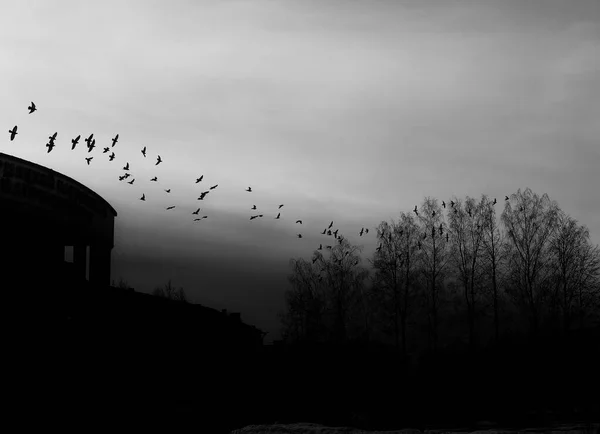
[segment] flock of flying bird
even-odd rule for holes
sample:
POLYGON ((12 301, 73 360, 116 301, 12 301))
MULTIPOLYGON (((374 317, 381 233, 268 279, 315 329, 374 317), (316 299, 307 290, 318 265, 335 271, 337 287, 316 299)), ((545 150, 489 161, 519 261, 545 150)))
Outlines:
MULTIPOLYGON (((338 235, 339 229, 331 230, 335 221, 331 221, 328 227, 323 230, 320 234, 334 237, 341 244, 343 239, 343 235, 338 235)), ((115 154, 112 150, 119 140, 119 133, 112 140, 112 146, 103 148, 103 154, 110 153, 108 157, 109 161, 115 160, 115 154)), ((96 146, 96 141, 92 132, 85 140, 89 154, 96 146)), ((53 135, 49 136, 49 141, 46 145, 48 154, 54 149, 57 136, 57 131, 53 135)), ((123 168, 125 173, 118 177, 119 181, 123 181, 131 177, 129 161, 123 168)), ((207 195, 213 190, 217 188, 218 184, 211 186, 208 190, 201 192, 197 200, 204 200, 207 195)), ((71 140, 71 151, 75 149, 82 135, 78 135, 77 137, 71 140)), ((16 124, 10 131, 10 140, 13 141, 18 133, 16 124)), ((36 104, 33 101, 28 108, 30 114, 34 113, 37 109, 36 104)), ((363 227, 359 233, 359 237, 369 233, 369 229, 363 227)), ((250 215, 250 220, 264 217, 263 214, 250 215)), ((454 202, 450 200, 450 205, 454 212, 458 213, 454 202)), ((146 158, 147 149, 145 145, 141 150, 141 154, 146 158)), ((158 154, 155 167, 162 163, 161 156, 158 154)), ((202 208, 197 208, 191 215, 198 216, 202 208)), ((203 181, 204 175, 202 175, 194 181, 197 184, 203 181)), ((194 221, 200 221, 209 217, 205 215, 194 219, 194 221)), ((94 157, 90 156, 85 158, 88 166, 94 157)), ((418 218, 419 213, 417 205, 413 211, 418 218)), ((443 234, 443 227, 440 223, 439 231, 441 237, 443 234)), ((158 182, 158 178, 155 176, 149 180, 152 182, 158 182)), ((132 177, 128 184, 133 185, 136 179, 132 177)), ((139 200, 146 201, 146 197, 143 193, 139 200)), ((249 186, 245 191, 250 193, 254 190, 249 186)), ((326 244, 325 248, 331 250, 334 246, 326 244)), ((166 208, 166 210, 171 210, 177 207, 173 205, 166 208)), ((375 250, 379 252, 382 247, 382 242, 375 250)), ((436 229, 432 227, 432 236, 435 236, 436 229)), ((302 220, 296 220, 295 224, 303 224, 302 220)), ((274 219, 280 219, 281 211, 277 215, 274 219)), ((256 205, 252 205, 251 210, 257 210, 256 205)), ((165 193, 170 193, 172 189, 165 189, 165 193)), ((320 244, 318 250, 323 250, 323 244, 320 244)), ((302 234, 298 233, 297 237, 302 239, 302 234)), ((446 208, 446 203, 442 201, 443 208, 446 208)), ((280 204, 278 209, 282 208, 285 204, 280 204)), ((418 243, 419 250, 421 247, 421 240, 418 243)), ((471 216, 471 209, 466 212, 471 216)), ((446 231, 446 241, 448 241, 448 234, 446 231)), ((508 201, 509 197, 505 195, 505 200, 508 201)), ((425 232, 423 239, 428 238, 425 232)), ((391 242, 391 234, 388 234, 389 239, 391 242)), ((492 204, 496 205, 496 198, 492 204)), ((383 239, 385 234, 379 235, 383 239)), ((435 210, 432 216, 435 217, 435 210)), ((313 263, 317 260, 314 257, 313 263)))

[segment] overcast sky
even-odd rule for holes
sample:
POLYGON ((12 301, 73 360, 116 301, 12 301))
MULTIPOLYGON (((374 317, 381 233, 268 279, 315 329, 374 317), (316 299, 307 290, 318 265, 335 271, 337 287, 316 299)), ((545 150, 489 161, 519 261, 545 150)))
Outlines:
POLYGON ((242 312, 242 320, 269 331, 266 342, 279 336, 277 314, 282 308, 290 257, 309 257, 323 239, 319 233, 333 219, 341 232, 364 247, 364 258, 371 256, 376 246, 374 236, 358 238, 358 231, 410 210, 426 196, 443 198, 487 195, 500 199, 526 187, 557 201, 561 208, 590 228, 593 243, 600 243, 600 4, 598 0, 396 1, 354 0, 240 1, 47 1, 3 0, 0 5, 0 117, 5 128, 0 150, 60 171, 94 189, 117 209, 112 276, 125 278, 134 289, 148 292, 170 278, 200 304, 242 312), (70 139, 93 133, 97 144, 89 168, 84 140, 71 152, 70 139), (113 163, 101 150, 119 133, 113 163), (133 185, 117 181, 126 162, 130 163, 133 185), (48 155, 44 144, 57 131, 56 148, 48 155), (199 205, 207 219, 194 223, 192 213, 199 205), (220 185, 201 202, 196 197, 213 184, 220 185), (249 221, 253 203, 265 217, 249 221), (17 124, 19 135, 11 143, 7 130, 17 124), (29 116, 27 106, 34 100, 39 110, 29 116), (149 149, 146 160, 139 151, 144 145, 149 149), (281 220, 273 220, 282 202, 281 220), (159 153, 164 163, 154 166, 159 153))

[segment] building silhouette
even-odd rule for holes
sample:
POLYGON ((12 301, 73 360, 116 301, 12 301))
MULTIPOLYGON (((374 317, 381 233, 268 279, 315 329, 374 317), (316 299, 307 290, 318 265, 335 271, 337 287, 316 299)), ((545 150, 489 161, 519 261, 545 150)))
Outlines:
POLYGON ((0 227, 3 231, 0 259, 0 271, 4 290, 19 297, 19 320, 23 325, 47 327, 68 322, 69 328, 87 336, 111 336, 113 343, 135 330, 139 341, 150 340, 162 335, 170 342, 187 342, 194 341, 211 348, 247 348, 261 346, 265 333, 254 327, 243 323, 239 314, 228 314, 204 306, 166 299, 126 289, 111 287, 111 252, 114 246, 115 209, 97 193, 72 178, 40 165, 12 156, 0 153, 0 227), (65 262, 65 248, 72 245, 73 263, 65 262))

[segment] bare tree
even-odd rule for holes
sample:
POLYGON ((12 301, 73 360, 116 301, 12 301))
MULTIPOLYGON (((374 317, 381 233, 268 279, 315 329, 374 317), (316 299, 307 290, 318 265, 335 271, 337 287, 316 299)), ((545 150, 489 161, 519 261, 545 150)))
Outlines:
POLYGON ((484 271, 491 283, 493 312, 494 320, 494 332, 495 340, 499 341, 499 305, 498 276, 504 257, 502 247, 504 243, 504 237, 499 228, 496 216, 495 203, 490 201, 485 194, 482 198, 483 228, 483 255, 484 271))
POLYGON ((590 301, 587 296, 594 287, 600 273, 600 262, 597 248, 595 249, 589 244, 589 230, 584 226, 578 225, 577 221, 563 212, 558 214, 557 231, 550 244, 550 252, 553 256, 554 265, 553 270, 555 277, 554 281, 553 304, 562 314, 563 331, 568 334, 573 318, 573 310, 578 301, 580 318, 590 301))
POLYGON ((550 242, 555 230, 559 210, 558 205, 545 194, 541 196, 537 195, 528 188, 524 191, 518 190, 506 203, 501 219, 507 230, 508 243, 506 245, 509 269, 510 292, 514 299, 528 312, 532 333, 537 334, 539 330, 541 310, 549 287, 552 271, 548 253, 550 242))
POLYGON ((324 285, 318 275, 318 269, 314 264, 303 259, 290 259, 292 271, 287 280, 292 284, 292 288, 285 293, 287 312, 283 318, 287 333, 293 340, 317 340, 324 330, 323 316, 325 312, 327 303, 324 285))
POLYGON ((434 351, 437 349, 438 339, 439 314, 440 302, 441 301, 440 292, 443 286, 445 272, 450 256, 448 253, 448 244, 444 234, 439 234, 439 228, 441 224, 441 228, 447 230, 447 225, 444 225, 442 212, 437 200, 432 198, 427 197, 421 207, 419 216, 420 226, 422 231, 422 240, 420 240, 418 245, 422 260, 422 275, 426 282, 428 289, 425 294, 425 298, 428 306, 428 333, 430 345, 434 351))
POLYGON ((382 248, 375 252, 374 258, 371 262, 376 271, 373 277, 375 286, 380 292, 380 296, 391 299, 393 327, 396 348, 402 348, 402 353, 406 355, 407 349, 407 323, 414 295, 415 286, 413 283, 417 268, 416 254, 419 235, 419 228, 411 214, 401 213, 399 221, 390 223, 382 222, 377 229, 377 234, 382 248))
POLYGON ((470 346, 475 346, 475 326, 477 310, 477 303, 480 297, 481 269, 481 260, 483 244, 485 215, 483 202, 477 203, 474 198, 467 197, 464 203, 457 199, 452 210, 448 210, 449 226, 449 231, 451 235, 452 243, 451 257, 456 268, 458 276, 463 288, 463 294, 467 309, 467 319, 469 334, 469 342, 470 346))
POLYGON ((172 286, 171 278, 163 287, 157 287, 153 290, 152 295, 160 297, 183 302, 188 303, 187 297, 183 288, 176 288, 172 286))

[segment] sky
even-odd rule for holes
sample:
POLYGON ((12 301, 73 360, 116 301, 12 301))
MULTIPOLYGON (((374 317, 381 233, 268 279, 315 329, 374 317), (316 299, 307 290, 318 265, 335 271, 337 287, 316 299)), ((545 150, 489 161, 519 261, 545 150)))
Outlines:
POLYGON ((279 338, 278 312, 283 309, 291 258, 310 258, 319 243, 332 244, 332 238, 319 235, 332 219, 345 237, 363 246, 364 265, 377 246, 374 227, 432 196, 440 200, 485 194, 499 199, 528 187, 557 201, 561 208, 590 229, 593 244, 600 242, 600 4, 597 0, 399 1, 370 0, 66 1, 5 0, 0 3, 0 118, 6 130, 0 141, 0 151, 35 162, 70 176, 96 191, 117 210, 111 278, 124 278, 135 290, 148 292, 170 279, 198 304, 242 313, 242 320, 269 332, 265 341, 279 338), (93 133, 97 143, 89 167, 83 138, 93 133), (114 162, 101 152, 117 133, 114 162), (117 180, 128 161, 134 185, 117 180), (44 144, 57 131, 56 148, 48 155, 44 144), (265 217, 249 221, 254 204, 265 217), (218 187, 198 202, 199 193, 217 183, 218 187), (205 220, 194 222, 192 212, 200 207, 205 220), (8 130, 18 124, 18 137, 11 143, 8 130), (72 152, 71 139, 81 134, 81 144, 72 152), (27 106, 34 100, 39 110, 29 116, 27 106), (361 227, 373 228, 368 236, 358 237, 361 227), (147 146, 147 159, 139 151, 147 146), (157 154, 164 161, 156 167, 157 154))

